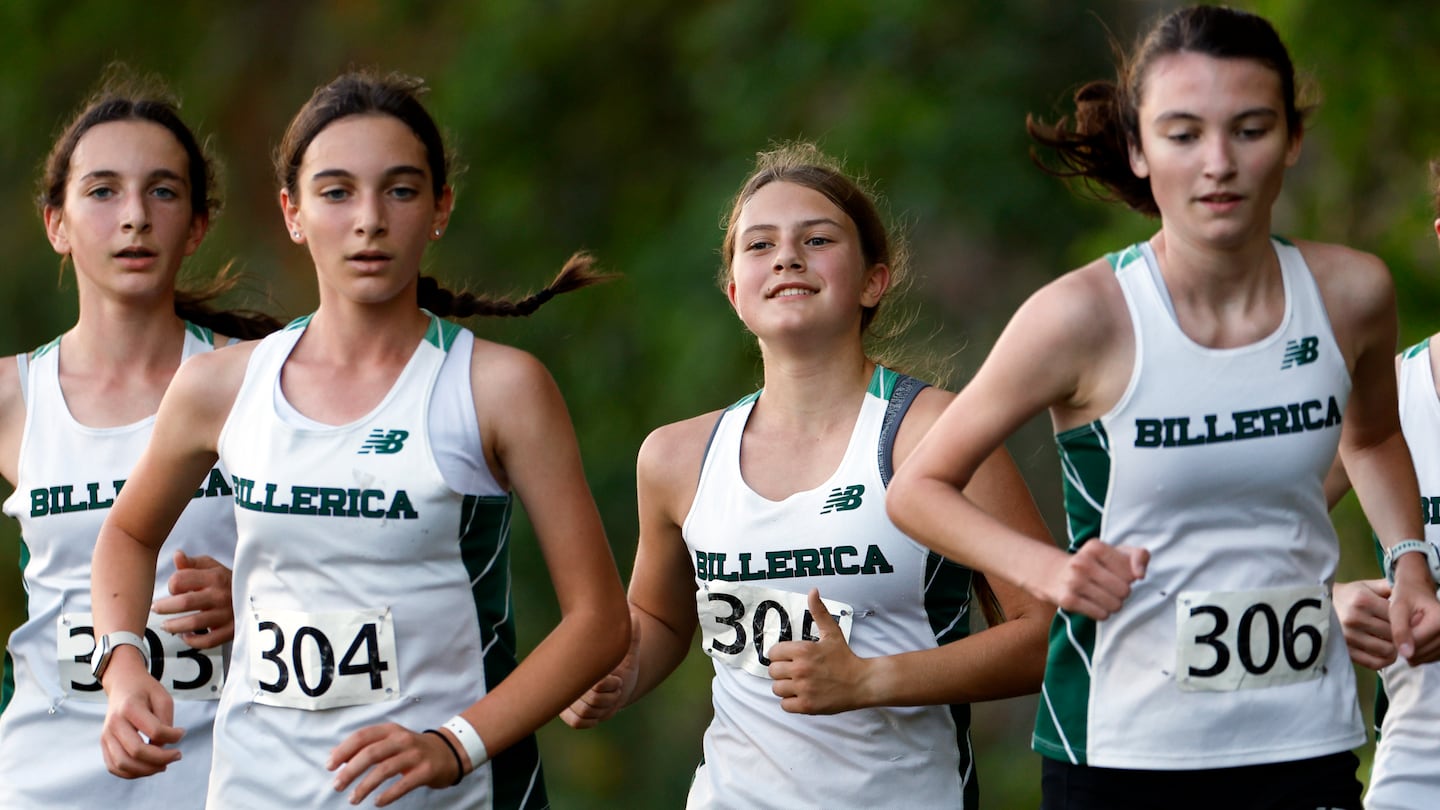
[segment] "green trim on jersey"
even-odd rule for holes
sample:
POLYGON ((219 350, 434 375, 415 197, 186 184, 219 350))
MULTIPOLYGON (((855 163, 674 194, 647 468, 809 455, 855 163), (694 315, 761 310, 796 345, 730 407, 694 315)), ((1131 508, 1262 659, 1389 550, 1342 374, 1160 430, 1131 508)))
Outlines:
MULTIPOLYGON (((513 499, 509 494, 494 496, 464 495, 461 512, 460 551, 470 581, 481 637, 481 645, 487 690, 491 690, 514 671, 518 663, 511 583, 509 544, 513 499)), ((525 810, 548 807, 537 741, 532 733, 491 759, 493 782, 493 809, 498 810, 525 810)))
POLYGON ((897 383, 901 378, 901 374, 877 364, 867 388, 867 393, 883 400, 889 400, 897 383))
POLYGON ((294 329, 302 329, 307 326, 315 314, 313 313, 298 317, 283 327, 282 331, 288 331, 294 329))
POLYGON ((1105 259, 1109 262, 1113 270, 1117 272, 1126 265, 1143 255, 1139 242, 1122 250, 1105 254, 1105 259))
POLYGON ((1290 247, 1295 247, 1295 243, 1285 237, 1273 234, 1270 237, 1275 241, 1283 245, 1290 247))
POLYGON ((1427 349, 1430 341, 1429 336, 1420 342, 1402 351, 1402 359, 1411 359, 1427 349))
MULTIPOLYGON (((15 688, 14 662, 7 648, 4 656, 3 665, 3 674, 0 674, 0 716, 3 714, 13 696, 15 688)), ((31 556, 27 545, 22 537, 19 544, 19 567, 23 580, 24 572, 30 562, 31 556)), ((21 622, 22 627, 29 619, 28 604, 21 622)))
POLYGON ((443 351, 448 351, 462 330, 460 326, 445 320, 427 311, 425 313, 432 319, 424 337, 425 340, 443 351))
POLYGON ((60 344, 61 336, 57 337, 37 348, 33 352, 31 358, 32 361, 41 357, 50 351, 57 348, 60 344))
MULTIPOLYGON (((1097 625, 1093 619, 1058 609, 1050 627, 1046 669, 1032 742, 1033 748, 1044 756, 1085 765, 1088 736, 1088 713, 1097 625)), ((1098 421, 1057 434, 1062 470, 1069 550, 1072 554, 1087 541, 1098 538, 1103 521, 1112 461, 1108 436, 1102 424, 1098 421)))
MULTIPOLYGON (((970 630, 969 612, 974 572, 931 551, 926 558, 924 592, 924 604, 929 622, 938 644, 943 645, 968 637, 970 630)), ((959 703, 948 706, 956 731, 956 743, 959 754, 958 771, 964 787, 964 808, 979 808, 979 782, 974 763, 974 754, 970 739, 971 711, 969 704, 959 703)))
POLYGON ((215 343, 213 330, 193 323, 187 320, 184 323, 186 330, 191 334, 213 348, 215 347, 215 343))
POLYGON ((734 410, 758 399, 763 390, 761 391, 757 391, 747 395, 726 408, 726 411, 734 410))

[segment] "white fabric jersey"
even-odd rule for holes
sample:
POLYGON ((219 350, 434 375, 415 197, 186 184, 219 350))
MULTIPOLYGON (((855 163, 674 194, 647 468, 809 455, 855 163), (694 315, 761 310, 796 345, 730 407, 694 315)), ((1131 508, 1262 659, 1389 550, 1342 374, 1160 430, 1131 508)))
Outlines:
MULTIPOLYGON (((1400 658, 1380 673, 1383 690, 1376 709, 1379 738, 1365 804, 1368 810, 1406 810, 1440 806, 1440 665, 1429 664, 1414 668, 1400 658)), ((1429 339, 1403 353, 1399 375, 1400 419, 1406 442, 1414 450, 1413 459, 1421 491, 1426 540, 1440 544, 1440 453, 1433 452, 1440 442, 1440 406, 1431 365, 1429 339)))
POLYGON ((696 808, 892 807, 901 796, 906 807, 975 808, 975 783, 968 734, 968 706, 942 706, 862 709, 831 716, 809 716, 784 712, 765 672, 765 653, 777 639, 814 637, 804 605, 809 589, 818 588, 831 613, 850 626, 849 644, 858 656, 871 657, 932 648, 968 634, 969 571, 942 560, 900 532, 886 516, 884 497, 888 481, 889 443, 904 411, 887 408, 899 381, 917 382, 877 366, 841 464, 825 483, 776 503, 757 494, 743 481, 739 461, 743 431, 758 394, 746 398, 723 413, 707 450, 693 503, 682 530, 695 566, 703 647, 714 663, 713 694, 714 717, 703 738, 704 761, 697 770, 687 805, 696 808))
POLYGON ((1100 623, 1060 610, 1052 624, 1050 650, 1033 743, 1037 752, 1055 759, 1104 767, 1161 770, 1216 768, 1298 760, 1347 750, 1365 741, 1353 675, 1329 595, 1339 547, 1329 520, 1321 484, 1337 449, 1350 380, 1316 284, 1297 248, 1275 240, 1286 293, 1284 317, 1277 331, 1247 346, 1216 350, 1195 344, 1181 330, 1148 242, 1111 256, 1131 314, 1137 349, 1131 381, 1115 408, 1094 423, 1059 434, 1071 551, 1090 539, 1149 550, 1149 568, 1118 612, 1100 623))
MULTIPOLYGON (((280 371, 309 320, 301 319, 257 345, 219 442, 220 455, 233 477, 239 538, 235 567, 236 637, 233 663, 217 719, 209 808, 334 808, 350 806, 323 765, 334 747, 360 728, 393 721, 415 731, 436 727, 483 696, 515 667, 508 556, 509 495, 490 478, 483 491, 461 495, 448 486, 435 458, 436 446, 481 446, 476 420, 439 425, 429 416, 432 399, 470 391, 471 333, 432 316, 431 327, 391 389, 372 412, 346 426, 288 421, 278 410, 280 371)), ((527 808, 547 806, 534 736, 506 750, 447 790, 417 789, 390 806, 398 808, 527 808)))
MULTIPOLYGON (((90 570, 96 537, 114 499, 151 436, 154 416, 121 427, 93 428, 78 423, 69 412, 59 382, 60 349, 58 337, 21 364, 26 398, 26 415, 15 491, 4 503, 4 512, 20 521, 21 563, 27 595, 27 618, 11 635, 5 659, 3 712, 0 716, 0 809, 118 807, 200 808, 204 803, 211 753, 211 729, 223 666, 223 653, 191 651, 163 657, 151 668, 175 696, 175 723, 187 731, 178 747, 183 757, 164 772, 145 779, 122 780, 108 773, 98 744, 106 711, 105 694, 88 672, 95 641, 91 618, 90 570)), ((210 556, 229 566, 236 545, 231 490, 224 473, 213 469, 177 523, 159 556, 154 598, 167 597, 175 550, 210 556)), ((182 357, 212 350, 213 338, 208 330, 188 324, 182 357)), ((158 630, 153 616, 147 636, 175 651, 188 648, 178 638, 158 630)))

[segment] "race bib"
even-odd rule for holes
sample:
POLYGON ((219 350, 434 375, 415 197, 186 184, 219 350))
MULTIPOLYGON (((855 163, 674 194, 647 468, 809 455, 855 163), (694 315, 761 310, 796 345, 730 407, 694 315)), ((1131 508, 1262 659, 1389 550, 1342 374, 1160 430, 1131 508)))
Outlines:
MULTIPOLYGON (((704 651, 716 660, 768 679, 770 660, 766 654, 774 644, 795 639, 817 641, 818 637, 808 605, 808 595, 751 584, 711 581, 696 592, 698 614, 704 651)), ((851 606, 842 602, 822 598, 822 602, 839 625, 848 643, 854 614, 851 606)))
POLYGON ((390 608, 375 609, 321 613, 279 610, 254 610, 250 612, 254 636, 250 654, 250 671, 257 680, 252 684, 256 703, 311 711, 395 700, 399 695, 400 676, 390 608))
POLYGON ((1177 601, 1177 628, 1176 683, 1183 691, 1228 691, 1279 686, 1318 678, 1323 672, 1324 654, 1329 637, 1331 606, 1328 590, 1321 585, 1244 591, 1181 591, 1177 601))
MULTIPOLYGON (((199 650, 191 647, 179 636, 162 630, 162 622, 174 616, 163 617, 153 613, 149 616, 144 633, 151 674, 176 700, 217 700, 224 681, 225 668, 222 649, 199 650)), ((97 642, 91 613, 61 613, 57 626, 57 649, 60 686, 72 699, 104 703, 107 698, 100 683, 92 676, 91 668, 97 642)))

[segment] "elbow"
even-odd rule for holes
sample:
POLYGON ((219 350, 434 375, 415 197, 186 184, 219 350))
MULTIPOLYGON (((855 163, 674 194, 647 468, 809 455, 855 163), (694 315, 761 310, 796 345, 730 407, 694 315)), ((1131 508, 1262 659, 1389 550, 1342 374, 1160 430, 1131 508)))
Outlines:
POLYGON ((888 517, 897 528, 909 535, 914 536, 914 524, 912 519, 919 507, 915 491, 917 487, 911 476, 907 476, 902 472, 895 475, 886 492, 885 504, 888 517))

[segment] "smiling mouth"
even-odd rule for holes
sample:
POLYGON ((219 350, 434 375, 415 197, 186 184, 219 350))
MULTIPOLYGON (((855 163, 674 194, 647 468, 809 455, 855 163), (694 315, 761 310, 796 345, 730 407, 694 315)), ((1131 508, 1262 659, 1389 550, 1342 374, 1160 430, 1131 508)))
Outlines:
POLYGON ((791 297, 815 295, 816 291, 804 288, 796 287, 789 287, 773 292, 769 296, 770 298, 791 297))

